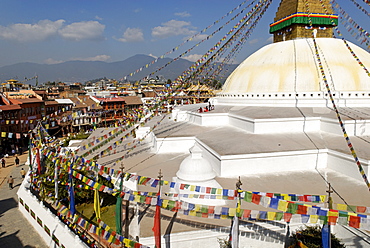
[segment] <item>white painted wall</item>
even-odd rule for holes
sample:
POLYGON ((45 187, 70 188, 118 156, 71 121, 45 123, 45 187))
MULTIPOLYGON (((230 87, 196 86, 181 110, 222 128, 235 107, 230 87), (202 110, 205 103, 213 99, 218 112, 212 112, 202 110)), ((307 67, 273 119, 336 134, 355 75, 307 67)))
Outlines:
POLYGON ((58 217, 52 214, 49 209, 44 206, 40 201, 28 191, 26 187, 28 183, 29 178, 27 174, 27 176, 23 181, 17 193, 19 200, 22 199, 24 204, 19 203, 19 210, 40 235, 44 240, 48 247, 59 247, 53 242, 52 235, 53 235, 59 240, 60 248, 63 244, 67 248, 87 248, 88 246, 83 243, 74 233, 70 231, 68 227, 61 222, 58 217), (50 231, 50 236, 45 232, 44 226, 48 227, 50 231), (42 227, 37 223, 37 218, 41 219, 42 223, 42 227), (31 209, 35 214, 35 220, 31 215, 31 209), (26 205, 30 208, 28 212, 25 207, 26 205))

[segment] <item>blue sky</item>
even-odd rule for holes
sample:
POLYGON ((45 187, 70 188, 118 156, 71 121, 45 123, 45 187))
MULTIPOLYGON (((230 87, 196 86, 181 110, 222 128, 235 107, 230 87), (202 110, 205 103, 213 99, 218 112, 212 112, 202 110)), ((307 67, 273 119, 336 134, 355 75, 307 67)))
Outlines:
MULTIPOLYGON (((0 11, 0 66, 10 65, 21 62, 30 62, 52 64, 72 60, 101 61, 111 62, 123 60, 136 54, 146 54, 158 57, 169 51, 209 25, 243 2, 242 0, 99 0, 2 0, 0 11)), ((268 32, 268 25, 272 22, 280 0, 274 0, 253 34, 248 40, 236 58, 236 62, 240 62, 261 47, 271 42, 271 36, 268 32)), ((370 32, 369 17, 363 13, 349 0, 336 0, 355 20, 358 24, 370 32)), ((222 32, 192 51, 190 60, 196 60, 218 41, 233 26, 227 26, 222 32)), ((198 41, 189 42, 177 53, 169 54, 168 57, 175 57, 198 41)), ((358 44, 345 30, 341 28, 345 38, 358 44)), ((361 0, 355 0, 369 12, 370 7, 361 0)), ((211 30, 204 33, 210 35, 211 30)))

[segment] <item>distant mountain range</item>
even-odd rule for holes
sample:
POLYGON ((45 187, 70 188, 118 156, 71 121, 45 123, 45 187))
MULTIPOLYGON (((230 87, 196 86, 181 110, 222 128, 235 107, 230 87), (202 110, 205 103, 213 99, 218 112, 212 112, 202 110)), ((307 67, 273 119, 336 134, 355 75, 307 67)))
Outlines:
MULTIPOLYGON (((111 63, 98 61, 93 62, 89 61, 71 61, 55 64, 20 63, 7 66, 0 67, 0 80, 3 82, 9 79, 16 79, 22 82, 26 78, 31 78, 37 74, 39 83, 40 84, 50 81, 63 82, 84 82, 95 79, 104 77, 112 79, 120 79, 148 64, 152 62, 154 58, 146 55, 138 54, 125 60, 111 63)), ((183 59, 178 59, 165 67, 153 76, 160 75, 167 79, 174 79, 181 74, 191 66, 193 62, 183 59)), ((167 64, 167 63, 173 59, 168 58, 158 59, 158 62, 128 78, 128 80, 139 80, 167 64)), ((228 65, 228 74, 230 73, 235 69, 237 65, 228 65)), ((29 84, 35 84, 35 80, 29 80, 29 84)))

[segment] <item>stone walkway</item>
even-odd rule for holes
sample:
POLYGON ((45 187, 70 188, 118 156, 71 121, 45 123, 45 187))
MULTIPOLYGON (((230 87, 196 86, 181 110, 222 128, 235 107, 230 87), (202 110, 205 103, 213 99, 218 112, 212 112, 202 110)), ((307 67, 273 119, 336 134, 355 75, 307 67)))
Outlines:
POLYGON ((18 190, 22 180, 20 173, 21 167, 28 172, 28 166, 23 165, 27 159, 27 153, 25 153, 20 156, 20 166, 16 168, 14 160, 15 158, 13 155, 6 159, 6 167, 4 168, 0 167, 0 247, 6 247, 19 248, 23 247, 32 248, 41 248, 48 247, 43 240, 29 222, 24 218, 22 213, 18 209, 18 203, 17 190, 18 190), (9 189, 7 182, 8 175, 12 175, 14 181, 13 189, 9 189))

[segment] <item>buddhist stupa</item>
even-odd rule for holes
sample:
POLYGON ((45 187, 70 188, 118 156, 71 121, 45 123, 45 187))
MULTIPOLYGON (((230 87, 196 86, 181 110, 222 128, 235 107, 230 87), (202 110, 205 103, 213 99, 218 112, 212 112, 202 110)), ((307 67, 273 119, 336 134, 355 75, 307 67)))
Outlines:
MULTIPOLYGON (((365 67, 370 68, 370 54, 351 42, 334 38, 333 31, 337 24, 337 19, 328 0, 321 1, 327 7, 325 12, 319 0, 282 0, 270 28, 274 42, 263 47, 244 60, 226 80, 221 93, 210 100, 214 106, 213 111, 198 113, 199 107, 205 107, 209 103, 190 105, 176 106, 170 118, 156 117, 145 124, 151 127, 157 126, 132 156, 126 156, 125 151, 98 159, 98 164, 111 164, 115 157, 125 156, 125 165, 134 174, 156 177, 160 169, 168 181, 176 177, 189 185, 205 181, 219 184, 224 189, 235 189, 235 184, 240 176, 243 190, 265 192, 327 195, 328 183, 341 195, 333 195, 334 203, 343 203, 342 199, 356 206, 370 206, 369 191, 359 171, 352 153, 344 136, 341 124, 345 126, 346 132, 366 175, 369 175, 370 153, 370 77, 347 48, 349 46, 365 67), (334 101, 343 120, 340 125, 326 86, 323 72, 330 88, 334 101), (318 48, 323 74, 320 67, 315 49, 315 41, 318 48)), ((240 241, 253 247, 282 247, 280 236, 286 234, 289 226, 291 231, 304 225, 300 220, 293 219, 290 223, 278 222, 282 227, 277 231, 277 226, 257 222, 243 229, 250 236, 242 236, 240 241)), ((200 230, 200 234, 181 232, 171 235, 171 247, 189 246, 216 247, 219 235, 200 230)), ((358 245, 353 233, 338 225, 333 228, 338 237, 346 238, 346 245, 358 245)), ((253 205, 243 202, 242 209, 255 209, 253 205)), ((235 201, 228 201, 228 207, 235 207, 235 201)), ((187 215, 185 219, 203 221, 187 215)), ((91 134, 97 136, 101 130, 91 134)), ((164 185, 163 190, 171 190, 164 185)), ((91 158, 100 153, 96 151, 91 158)), ((150 238, 140 241, 147 242, 150 238)))

